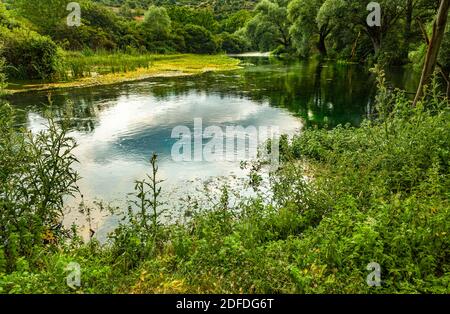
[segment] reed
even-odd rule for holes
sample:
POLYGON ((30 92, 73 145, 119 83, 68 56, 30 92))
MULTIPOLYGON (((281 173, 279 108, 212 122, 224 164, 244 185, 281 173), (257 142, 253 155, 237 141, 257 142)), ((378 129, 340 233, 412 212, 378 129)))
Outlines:
POLYGON ((190 72, 197 72, 198 69, 209 68, 218 68, 236 66, 236 62, 225 56, 217 55, 197 55, 175 54, 167 54, 163 55, 115 52, 85 50, 80 52, 65 52, 64 59, 64 65, 61 69, 60 80, 67 81, 90 77, 95 77, 100 75, 126 73, 138 70, 154 70, 163 68, 171 71, 180 70, 190 72))
POLYGON ((74 79, 114 73, 120 73, 134 71, 140 68, 150 68, 156 56, 149 54, 127 54, 120 52, 113 53, 102 51, 93 52, 91 51, 84 51, 82 52, 67 52, 65 56, 65 66, 62 75, 62 79, 74 79))

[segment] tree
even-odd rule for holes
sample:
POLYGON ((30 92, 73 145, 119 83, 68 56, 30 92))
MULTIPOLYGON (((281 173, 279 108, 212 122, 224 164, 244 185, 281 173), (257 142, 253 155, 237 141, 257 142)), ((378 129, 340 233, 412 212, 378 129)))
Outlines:
POLYGON ((437 65, 443 78, 447 85, 447 97, 449 97, 450 99, 450 26, 448 22, 447 21, 447 25, 446 30, 439 54, 438 61, 437 65))
POLYGON ((171 29, 171 20, 168 14, 166 9, 164 7, 150 6, 144 17, 144 21, 143 25, 150 38, 154 40, 162 40, 168 37, 170 33, 171 29))
POLYGON ((450 0, 442 0, 435 20, 433 24, 433 32, 430 40, 429 41, 428 48, 424 65, 420 81, 414 102, 414 105, 416 105, 423 95, 423 91, 424 87, 428 84, 435 69, 438 59, 439 51, 444 38, 450 5, 450 0))
POLYGON ((13 7, 16 8, 21 15, 26 18, 38 27, 39 31, 40 31, 46 34, 51 34, 54 30, 57 25, 62 22, 69 12, 66 10, 67 6, 71 1, 65 0, 15 0, 13 3, 13 7))
POLYGON ((313 41, 319 52, 323 56, 327 55, 326 43, 325 42, 327 37, 330 33, 332 28, 329 19, 324 15, 318 16, 319 11, 323 4, 324 0, 310 1, 312 0, 294 0, 289 3, 288 10, 289 19, 292 23, 290 31, 294 44, 299 51, 301 55, 305 56, 309 54, 309 51, 313 41))
POLYGON ((291 47, 292 42, 289 30, 291 25, 288 19, 288 14, 287 10, 288 0, 262 0, 256 7, 254 11, 256 15, 247 23, 247 34, 250 40, 260 49, 273 49, 280 45, 287 50, 291 47))
POLYGON ((201 9, 193 8, 182 6, 169 6, 167 9, 172 22, 180 27, 190 24, 201 26, 213 32, 217 31, 218 25, 213 13, 210 9, 201 9))
POLYGON ((229 16, 225 19, 220 22, 220 29, 222 32, 226 32, 231 34, 237 31, 243 27, 244 27, 247 22, 251 19, 251 14, 249 11, 245 10, 241 10, 239 11, 234 13, 229 16))
MULTIPOLYGON (((125 49, 130 41, 128 35, 136 36, 137 32, 132 28, 130 23, 111 10, 100 4, 90 1, 80 0, 81 12, 81 26, 77 27, 70 27, 65 23, 59 23, 52 35, 53 39, 66 49, 79 50, 86 48, 97 50, 99 49, 112 50, 119 48, 125 49)), ((131 42, 137 42, 137 38, 136 40, 131 40, 131 42)))
MULTIPOLYGON (((0 5, 0 61, 3 66, 3 71, 5 71, 9 78, 28 79, 50 79, 57 75, 61 67, 62 60, 59 48, 49 37, 41 35, 34 31, 29 29, 24 23, 14 18, 1 2, 0 5)), ((0 86, 4 76, 0 74, 0 86)))
POLYGON ((334 23, 342 28, 352 28, 355 33, 361 31, 367 35, 371 42, 376 55, 378 54, 382 46, 382 42, 388 33, 398 21, 404 10, 405 4, 404 0, 377 0, 382 9, 381 20, 381 26, 369 26, 367 22, 367 17, 369 13, 366 8, 367 8, 368 0, 325 0, 320 13, 330 18, 330 22, 334 23), (334 13, 339 11, 339 14, 334 13))
POLYGON ((230 34, 226 32, 225 32, 220 35, 220 36, 222 44, 222 50, 228 53, 238 53, 246 51, 248 51, 249 47, 249 44, 246 39, 236 34, 230 34))
POLYGON ((218 48, 218 44, 215 39, 211 32, 203 27, 197 25, 189 24, 183 28, 183 32, 184 38, 186 45, 186 51, 190 53, 202 53, 211 54, 216 53, 218 48))
POLYGON ((9 71, 8 74, 12 77, 20 79, 51 79, 57 74, 61 66, 62 61, 59 48, 48 36, 42 36, 35 32, 24 28, 16 28, 9 32, 3 33, 4 48, 2 53, 7 63, 9 71))

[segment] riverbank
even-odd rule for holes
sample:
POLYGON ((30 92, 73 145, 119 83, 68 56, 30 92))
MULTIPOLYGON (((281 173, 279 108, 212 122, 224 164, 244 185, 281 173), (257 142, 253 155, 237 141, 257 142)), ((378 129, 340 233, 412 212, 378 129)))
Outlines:
POLYGON ((10 94, 14 94, 35 91, 46 91, 96 86, 109 85, 142 80, 159 77, 170 77, 189 76, 214 71, 227 71, 239 69, 240 60, 229 57, 225 55, 197 55, 187 54, 165 55, 137 55, 115 54, 95 54, 87 56, 79 53, 74 53, 65 55, 64 75, 64 79, 52 82, 32 81, 18 81, 9 83, 6 92, 10 94))

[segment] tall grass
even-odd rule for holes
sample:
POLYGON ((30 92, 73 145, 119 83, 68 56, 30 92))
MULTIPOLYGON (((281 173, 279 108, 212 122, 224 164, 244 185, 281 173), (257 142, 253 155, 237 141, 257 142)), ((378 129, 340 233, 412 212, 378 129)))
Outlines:
POLYGON ((98 75, 121 73, 134 71, 140 68, 148 69, 152 67, 153 63, 158 60, 167 60, 179 58, 182 56, 180 55, 165 55, 143 54, 129 54, 121 52, 117 52, 113 53, 104 51, 99 51, 85 50, 81 52, 66 52, 65 57, 65 65, 61 77, 64 79, 76 79, 98 75))

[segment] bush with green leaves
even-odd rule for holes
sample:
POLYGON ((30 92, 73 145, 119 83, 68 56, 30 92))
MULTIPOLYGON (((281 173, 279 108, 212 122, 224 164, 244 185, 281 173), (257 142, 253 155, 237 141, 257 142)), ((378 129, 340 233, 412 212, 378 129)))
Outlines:
POLYGON ((216 53, 219 47, 219 44, 217 40, 210 31, 205 28, 204 27, 192 24, 188 24, 182 28, 182 36, 184 37, 184 41, 186 45, 186 52, 191 53, 207 54, 211 54, 216 53))
POLYGON ((13 78, 26 79, 51 79, 57 77, 62 65, 62 57, 61 52, 57 45, 48 37, 42 36, 35 32, 22 28, 17 28, 10 31, 5 29, 0 28, 0 32, 3 37, 2 39, 4 47, 2 53, 7 63, 8 75, 13 78))
POLYGON ((67 136, 67 128, 64 122, 58 124, 53 118, 49 118, 46 130, 34 134, 24 128, 16 129, 15 124, 14 111, 9 105, 2 103, 0 108, 0 250, 7 270, 14 270, 20 258, 25 257, 31 260, 38 260, 37 252, 46 245, 53 245, 65 238, 67 234, 62 226, 64 203, 64 197, 74 195, 78 190, 76 183, 79 177, 72 167, 77 161, 72 152, 75 146, 73 139, 67 136))
POLYGON ((5 66, 8 77, 19 79, 51 79, 56 77, 60 72, 62 64, 62 57, 60 49, 51 38, 42 35, 32 30, 28 24, 16 16, 14 12, 7 10, 4 4, 0 2, 0 45, 2 48, 0 52, 0 59, 4 58, 6 63, 5 66))
MULTIPOLYGON (((311 250, 297 267, 300 271, 314 264, 325 267, 320 279, 323 284, 329 282, 336 286, 331 291, 349 292, 370 292, 362 280, 356 281, 364 272, 364 266, 371 262, 379 262, 383 271, 381 292, 427 292, 449 293, 450 270, 448 262, 450 239, 448 234, 450 213, 448 193, 450 186, 449 170, 450 142, 445 130, 450 126, 448 100, 430 97, 416 108, 411 108, 411 104, 403 94, 391 95, 394 104, 393 111, 382 121, 367 121, 359 128, 342 126, 330 131, 308 131, 292 143, 292 155, 307 160, 313 170, 314 189, 320 191, 327 196, 330 207, 320 214, 324 214, 320 224, 305 236, 301 242, 311 250)), ((297 287, 303 292, 314 291, 300 280, 297 287)))
POLYGON ((248 51, 250 50, 250 45, 249 41, 245 38, 241 36, 239 36, 235 34, 230 34, 226 32, 220 34, 221 43, 222 43, 221 47, 224 52, 231 53, 238 53, 248 51))

